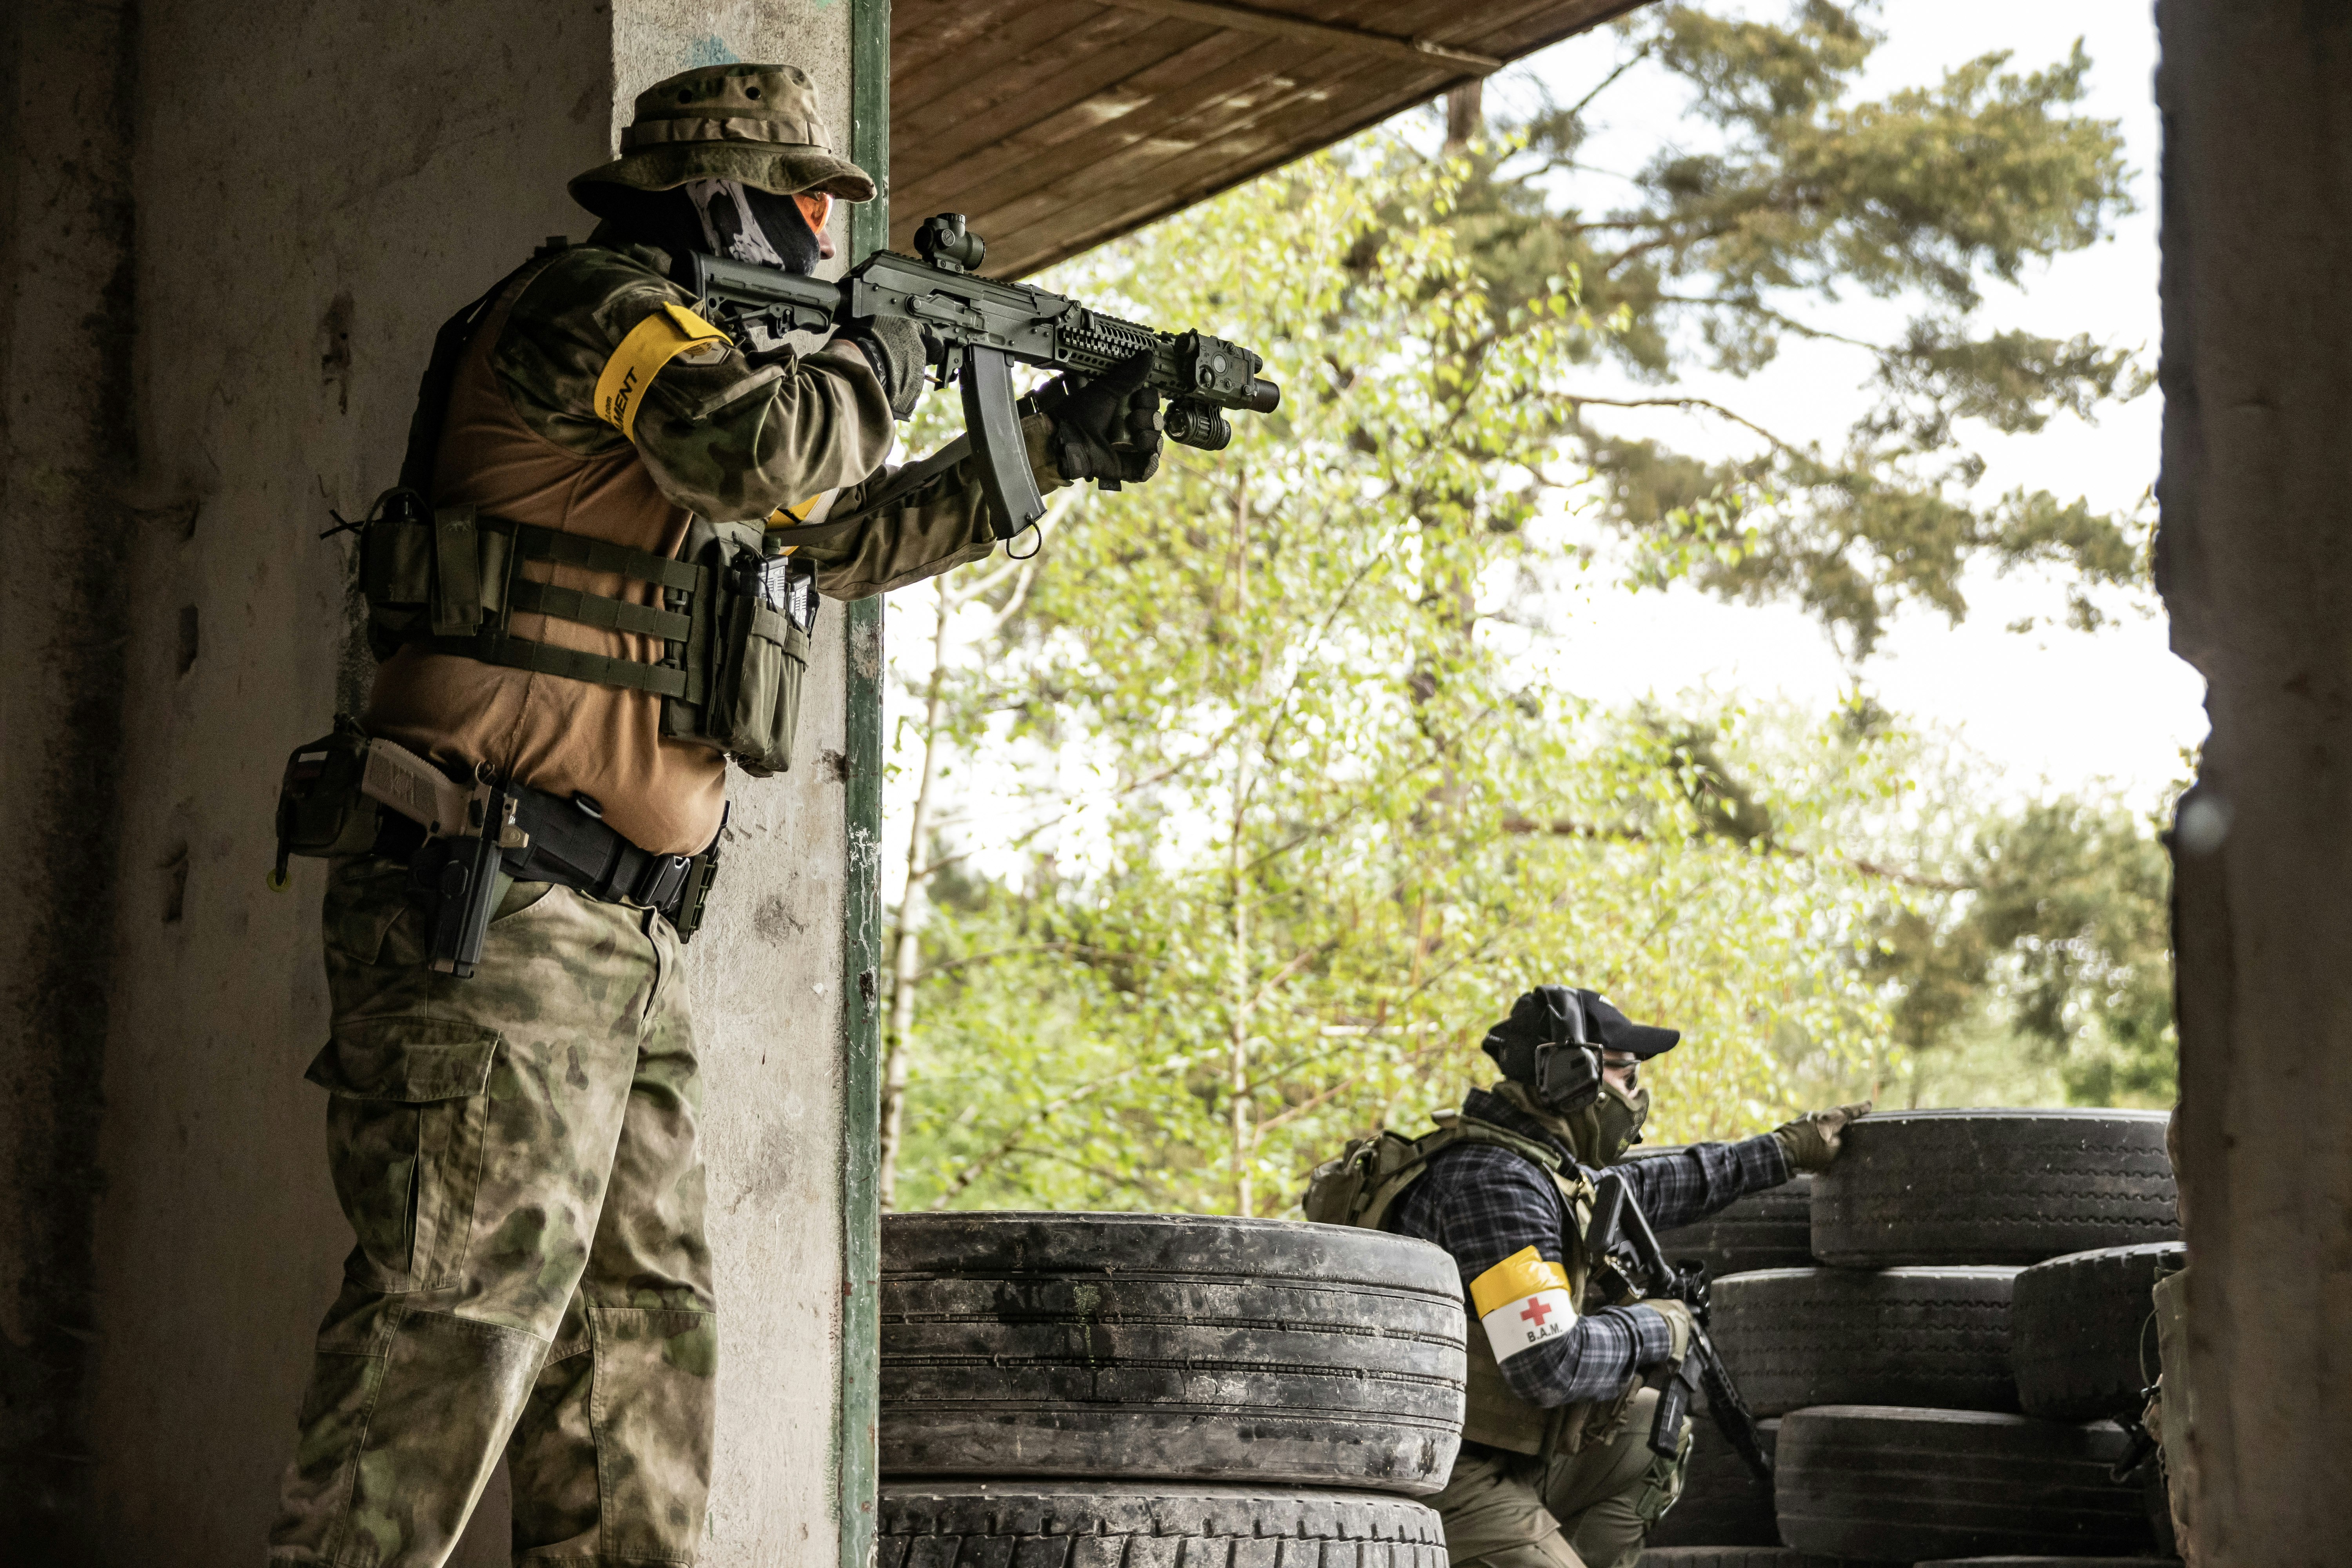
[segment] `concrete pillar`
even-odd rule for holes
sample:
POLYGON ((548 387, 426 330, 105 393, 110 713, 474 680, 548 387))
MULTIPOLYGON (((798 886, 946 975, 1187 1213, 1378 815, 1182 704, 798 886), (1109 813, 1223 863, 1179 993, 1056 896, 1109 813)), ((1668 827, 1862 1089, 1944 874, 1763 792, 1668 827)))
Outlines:
POLYGON ((2208 678, 2211 733, 2176 837, 2184 1206, 2192 1265, 2188 1308, 2190 1377, 2196 1391, 2194 1510, 2199 1559, 2209 1568, 2313 1568, 2346 1562, 2352 1462, 2352 11, 2292 0, 2162 0, 2159 99, 2165 121, 2163 388, 2167 399, 2158 570, 2178 652, 2208 678))
MULTIPOLYGON (((319 541, 330 507, 352 517, 396 469, 417 376, 436 325, 551 234, 588 231, 563 182, 609 155, 635 91, 677 68, 730 58, 793 58, 817 77, 839 145, 848 146, 851 10, 828 0, 508 0, 390 6, 341 0, 151 0, 132 10, 26 0, 4 25, 7 185, 0 187, 0 371, 5 372, 5 776, 0 805, 21 866, 5 913, 7 1060, 0 1109, 0 1553, 55 1543, 24 1561, 221 1563, 257 1561, 314 1330, 350 1242, 323 1170, 322 1098, 299 1077, 326 1025, 318 931, 320 864, 299 861, 290 894, 266 891, 272 799, 284 756, 365 690, 349 540, 319 541)), ((845 616, 828 609, 793 775, 736 784, 732 837, 711 922, 689 953, 708 1079, 707 1145, 723 1324, 720 1465, 705 1563, 834 1565, 840 1323, 845 616)), ((504 1562, 503 1503, 494 1496, 457 1560, 504 1562)))
MULTIPOLYGON (((0 906, 0 1537, 29 1562, 72 1561, 93 1452, 83 1409, 96 1351, 92 1219, 100 1191, 97 1105, 115 971, 110 933, 119 876, 121 691, 131 613, 126 580, 138 541, 173 531, 169 521, 138 519, 115 479, 137 456, 130 436, 133 332, 131 28, 112 8, 35 5, 0 14, 0 557, 12 564, 0 577, 0 842, 12 846, 13 888, 0 906), (119 552, 89 550, 99 540, 121 542, 119 552)), ((175 873, 141 867, 128 878, 157 915, 175 873)))

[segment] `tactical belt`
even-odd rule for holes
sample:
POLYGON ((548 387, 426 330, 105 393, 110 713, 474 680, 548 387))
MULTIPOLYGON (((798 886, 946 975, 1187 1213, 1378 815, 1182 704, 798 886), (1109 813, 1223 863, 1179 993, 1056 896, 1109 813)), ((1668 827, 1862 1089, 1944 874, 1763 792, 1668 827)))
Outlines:
MULTIPOLYGON (((596 901, 633 904, 658 910, 687 938, 698 928, 717 858, 717 842, 694 857, 662 854, 643 849, 604 824, 585 796, 566 800, 517 783, 506 786, 516 803, 513 825, 529 837, 527 847, 501 851, 501 868, 513 880, 553 883, 573 889, 596 901)), ((429 838, 423 825, 387 811, 373 852, 410 863, 413 880, 436 888, 441 868, 451 854, 468 852, 472 839, 429 838)))

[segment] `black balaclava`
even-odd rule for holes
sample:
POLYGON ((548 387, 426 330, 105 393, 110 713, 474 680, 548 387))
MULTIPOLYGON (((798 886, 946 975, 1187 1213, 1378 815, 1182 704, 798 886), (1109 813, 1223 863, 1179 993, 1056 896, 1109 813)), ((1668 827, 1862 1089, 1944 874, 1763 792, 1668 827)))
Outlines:
POLYGON ((656 246, 674 255, 700 250, 728 259, 803 276, 813 273, 820 258, 819 240, 793 196, 780 195, 737 181, 698 180, 666 191, 647 192, 610 184, 598 191, 598 213, 629 239, 656 246))

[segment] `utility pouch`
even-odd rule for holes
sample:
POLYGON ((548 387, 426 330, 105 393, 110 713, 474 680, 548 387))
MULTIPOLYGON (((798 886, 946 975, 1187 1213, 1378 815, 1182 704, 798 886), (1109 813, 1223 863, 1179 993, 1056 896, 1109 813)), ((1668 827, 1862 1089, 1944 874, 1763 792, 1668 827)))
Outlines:
POLYGON ((371 740, 352 718, 339 714, 331 733, 293 750, 287 763, 276 811, 277 860, 269 885, 281 890, 285 885, 290 856, 330 857, 362 854, 374 846, 381 822, 379 804, 361 790, 371 740))
POLYGON ((698 632, 708 626, 708 639, 698 637, 688 650, 688 660, 699 663, 700 704, 675 699, 664 702, 663 733, 673 738, 698 742, 724 752, 754 777, 787 771, 818 605, 812 568, 785 557, 762 554, 762 529, 755 525, 697 521, 689 531, 684 557, 704 570, 713 599, 708 617, 697 616, 698 632))
POLYGON ((475 508, 464 505, 430 510, 416 492, 396 488, 379 499, 362 525, 362 589, 368 605, 370 649, 381 662, 404 643, 418 637, 471 638, 506 608, 508 577, 514 553, 511 530, 481 527, 475 508))

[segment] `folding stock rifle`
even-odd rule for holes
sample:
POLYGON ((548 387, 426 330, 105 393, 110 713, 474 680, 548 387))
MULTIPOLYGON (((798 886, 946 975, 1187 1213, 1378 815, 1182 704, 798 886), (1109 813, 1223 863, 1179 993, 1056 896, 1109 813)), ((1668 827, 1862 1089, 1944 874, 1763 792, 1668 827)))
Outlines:
POLYGON ((748 348, 783 331, 824 331, 855 321, 898 318, 921 325, 940 348, 933 364, 939 385, 960 381, 967 435, 922 462, 908 467, 860 510, 868 511, 975 452, 1001 539, 1010 538, 1042 516, 1045 507, 1026 459, 1009 368, 1013 362, 1096 377, 1143 351, 1153 356, 1147 384, 1165 397, 1164 427, 1168 438, 1201 450, 1219 451, 1233 436, 1223 410, 1270 413, 1280 405, 1280 387, 1259 375, 1264 359, 1239 344, 1195 331, 1172 333, 1113 317, 1036 287, 980 277, 986 247, 958 213, 928 218, 915 237, 920 258, 878 251, 835 282, 803 277, 691 251, 679 259, 672 279, 702 302, 702 314, 748 348))

